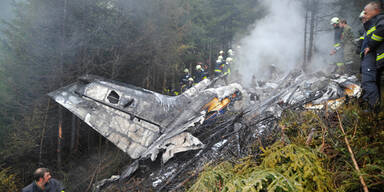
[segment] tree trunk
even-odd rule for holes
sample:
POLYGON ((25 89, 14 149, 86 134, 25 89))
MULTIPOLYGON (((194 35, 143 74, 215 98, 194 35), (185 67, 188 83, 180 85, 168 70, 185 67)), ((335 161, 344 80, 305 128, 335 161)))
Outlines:
POLYGON ((76 134, 76 139, 74 148, 74 152, 77 152, 78 151, 78 147, 80 142, 80 127, 81 123, 79 118, 76 118, 76 127, 77 125, 76 134))
MULTIPOLYGON (((61 106, 59 106, 58 113, 59 118, 58 129, 57 148, 57 166, 58 170, 61 170, 61 164, 62 160, 61 156, 62 140, 62 132, 63 114, 63 110, 61 106)), ((61 39, 60 56, 60 74, 58 75, 62 75, 64 71, 64 62, 63 64, 64 58, 64 54, 65 34, 66 20, 67 4, 67 0, 64 0, 63 15, 63 19, 61 39)), ((60 87, 62 87, 62 78, 59 78, 60 83, 60 87)))
POLYGON ((309 45, 308 48, 308 58, 307 62, 311 62, 311 61, 313 54, 314 37, 315 21, 315 17, 317 13, 317 8, 318 2, 316 0, 312 0, 311 7, 312 5, 311 12, 310 29, 309 45))
POLYGON ((39 165, 42 165, 42 154, 45 134, 48 115, 49 108, 50 104, 50 100, 52 99, 48 99, 48 102, 45 115, 44 119, 43 126, 42 134, 40 144, 39 159, 39 165))
POLYGON ((62 140, 62 127, 63 115, 62 108, 63 107, 59 106, 58 113, 59 117, 58 128, 57 147, 57 166, 58 170, 61 170, 61 150, 62 146, 61 148, 62 140))
POLYGON ((306 71, 307 65, 307 32, 308 16, 308 0, 306 2, 306 11, 305 15, 304 32, 304 41, 303 58, 303 67, 302 67, 304 71, 306 71))
POLYGON ((73 153, 75 148, 76 136, 77 128, 76 123, 77 119, 75 115, 73 113, 72 115, 71 130, 71 138, 70 147, 70 151, 71 155, 73 153))

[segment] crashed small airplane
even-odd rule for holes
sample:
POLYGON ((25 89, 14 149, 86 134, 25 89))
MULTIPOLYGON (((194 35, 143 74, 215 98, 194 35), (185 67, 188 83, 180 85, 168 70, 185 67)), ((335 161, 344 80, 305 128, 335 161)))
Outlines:
MULTIPOLYGON (((222 86, 214 84, 223 77, 212 79, 206 79, 197 84, 179 96, 168 96, 140 88, 91 75, 80 77, 78 81, 48 94, 55 101, 73 113, 131 157, 135 161, 128 166, 123 173, 119 176, 106 179, 95 184, 95 188, 101 188, 107 183, 128 178, 138 169, 140 160, 144 160, 149 158, 153 161, 157 159, 159 153, 162 154, 161 159, 163 163, 167 162, 177 153, 194 150, 200 150, 194 157, 194 161, 190 161, 183 163, 180 169, 197 161, 200 166, 207 162, 203 158, 198 159, 202 152, 215 154, 214 146, 211 151, 210 147, 227 141, 200 138, 197 133, 205 128, 201 124, 209 124, 217 116, 225 112, 226 108, 230 107, 231 111, 240 112, 241 118, 236 120, 237 128, 233 126, 225 126, 222 130, 231 129, 235 132, 239 128, 248 130, 247 136, 254 139, 266 130, 273 129, 271 122, 279 119, 284 110, 299 108, 308 110, 335 109, 350 98, 358 98, 361 94, 361 88, 355 76, 341 75, 334 75, 328 76, 322 73, 306 74, 299 70, 293 70, 275 80, 271 80, 265 83, 245 89, 238 83, 222 86)), ((153 186, 162 189, 165 185, 158 184, 173 177, 168 174, 159 176, 153 175, 153 186)), ((175 171, 180 167, 169 162, 168 164, 177 175, 181 171, 175 171)), ((237 151, 241 155, 241 147, 237 144, 237 151)), ((238 134, 236 139, 241 140, 238 134)))
POLYGON ((152 162, 156 159, 160 150, 166 150, 162 155, 163 164, 173 157, 175 153, 203 148, 204 144, 190 133, 186 132, 187 128, 195 125, 195 123, 203 123, 206 118, 211 118, 216 115, 237 98, 244 94, 244 90, 240 85, 235 83, 217 88, 210 88, 220 77, 212 80, 206 79, 202 81, 178 96, 169 96, 160 94, 155 92, 91 75, 80 77, 78 81, 48 94, 51 97, 58 103, 73 113, 131 157, 133 159, 142 159, 151 158, 152 162))

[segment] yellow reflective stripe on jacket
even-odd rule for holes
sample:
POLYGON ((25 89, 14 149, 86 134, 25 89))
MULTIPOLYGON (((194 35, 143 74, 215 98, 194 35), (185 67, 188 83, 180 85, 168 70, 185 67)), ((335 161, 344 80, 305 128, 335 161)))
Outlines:
POLYGON ((222 70, 218 69, 213 70, 216 72, 222 72, 222 70))
POLYGON ((373 27, 367 31, 367 35, 369 35, 376 30, 376 26, 373 27))
POLYGON ((339 67, 343 66, 345 64, 342 62, 338 62, 335 64, 339 67))
POLYGON ((360 40, 364 40, 364 36, 362 36, 361 35, 360 40))
POLYGON ((384 58, 384 53, 381 54, 376 57, 376 61, 378 61, 384 58))
POLYGON ((379 42, 383 41, 384 38, 375 34, 374 33, 371 37, 371 39, 376 40, 374 41, 379 41, 379 42))
POLYGON ((342 45, 340 43, 336 43, 335 45, 334 43, 334 47, 340 47, 342 45))

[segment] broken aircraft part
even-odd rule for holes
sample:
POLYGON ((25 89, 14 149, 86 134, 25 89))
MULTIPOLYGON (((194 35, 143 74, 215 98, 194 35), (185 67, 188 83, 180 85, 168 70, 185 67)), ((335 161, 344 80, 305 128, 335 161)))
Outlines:
POLYGON ((185 132, 186 129, 198 122, 202 122, 206 113, 206 104, 218 99, 220 103, 225 100, 225 108, 231 101, 232 95, 245 90, 238 84, 232 84, 217 88, 209 88, 217 79, 210 80, 206 79, 189 89, 181 95, 172 97, 164 95, 151 91, 125 84, 90 75, 82 76, 77 82, 49 93, 49 94, 55 101, 73 113, 126 153, 133 159, 150 158, 154 162, 160 149, 166 149, 162 159, 164 163, 170 159, 176 153, 188 150, 195 150, 201 148, 204 144, 190 134, 185 132))

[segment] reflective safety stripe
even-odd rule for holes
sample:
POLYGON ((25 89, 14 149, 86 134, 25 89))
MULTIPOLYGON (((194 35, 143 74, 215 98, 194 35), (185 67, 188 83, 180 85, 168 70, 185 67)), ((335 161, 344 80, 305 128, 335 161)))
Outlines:
POLYGON ((378 61, 384 58, 384 53, 381 54, 376 57, 376 61, 378 61))
POLYGON ((353 64, 353 61, 348 61, 344 63, 347 65, 353 64))
POLYGON ((222 70, 218 69, 213 70, 216 72, 222 72, 222 70))
POLYGON ((341 46, 340 43, 336 43, 335 45, 334 43, 334 47, 340 47, 341 46))
POLYGON ((364 40, 364 36, 362 36, 361 35, 360 40, 364 40))
POLYGON ((376 41, 380 41, 379 42, 383 41, 384 38, 375 34, 373 34, 371 38, 372 39, 376 41))
POLYGON ((344 65, 344 63, 343 62, 339 62, 335 64, 339 67, 344 65))
POLYGON ((366 34, 369 35, 376 30, 376 26, 372 27, 372 28, 368 30, 366 34))

